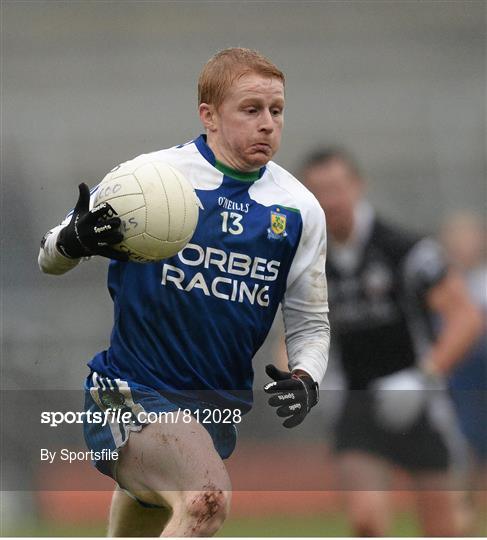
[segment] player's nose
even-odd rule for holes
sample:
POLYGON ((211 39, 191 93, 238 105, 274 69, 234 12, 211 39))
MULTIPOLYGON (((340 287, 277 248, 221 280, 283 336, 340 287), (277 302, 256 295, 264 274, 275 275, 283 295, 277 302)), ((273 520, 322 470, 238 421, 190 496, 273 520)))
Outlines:
POLYGON ((265 108, 260 116, 260 119, 259 130, 262 131, 270 133, 274 130, 274 119, 270 111, 266 109, 265 108))

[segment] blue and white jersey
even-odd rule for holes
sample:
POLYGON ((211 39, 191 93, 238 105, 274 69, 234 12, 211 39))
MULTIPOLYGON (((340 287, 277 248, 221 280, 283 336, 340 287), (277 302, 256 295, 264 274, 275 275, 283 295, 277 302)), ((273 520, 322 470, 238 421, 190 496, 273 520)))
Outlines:
MULTIPOLYGON (((108 287, 114 303, 114 325, 108 350, 98 353, 89 364, 92 370, 114 379, 118 378, 143 384, 162 392, 174 392, 193 399, 197 394, 203 400, 248 409, 251 404, 251 391, 253 379, 252 358, 265 340, 279 305, 283 303, 291 368, 305 369, 316 380, 321 381, 326 367, 328 343, 322 332, 328 310, 325 271, 326 238, 324 214, 314 196, 290 174, 272 161, 255 173, 237 172, 217 162, 203 135, 189 143, 135 158, 134 162, 148 158, 175 166, 191 182, 201 203, 197 228, 189 244, 174 257, 150 264, 110 262, 108 273, 108 287)), ((56 234, 50 234, 41 251, 39 263, 46 272, 58 259, 60 265, 74 266, 77 261, 63 260, 55 247, 56 234)), ((96 202, 96 188, 91 197, 96 202)))

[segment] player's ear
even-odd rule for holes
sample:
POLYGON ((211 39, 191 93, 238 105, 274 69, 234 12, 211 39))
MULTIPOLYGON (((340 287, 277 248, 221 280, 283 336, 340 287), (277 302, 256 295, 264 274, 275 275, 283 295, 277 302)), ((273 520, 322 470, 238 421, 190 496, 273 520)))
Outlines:
POLYGON ((199 111, 200 119, 203 125, 207 131, 212 131, 212 132, 216 131, 215 112, 216 112, 214 107, 212 104, 202 103, 199 106, 199 111))

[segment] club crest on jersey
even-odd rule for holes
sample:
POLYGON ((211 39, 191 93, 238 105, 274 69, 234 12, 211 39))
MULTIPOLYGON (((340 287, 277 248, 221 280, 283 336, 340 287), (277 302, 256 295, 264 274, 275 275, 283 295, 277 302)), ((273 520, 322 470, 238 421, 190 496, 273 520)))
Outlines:
POLYGON ((270 216, 270 228, 267 230, 269 239, 281 240, 287 236, 286 229, 286 215, 281 213, 278 207, 275 211, 271 211, 270 216))

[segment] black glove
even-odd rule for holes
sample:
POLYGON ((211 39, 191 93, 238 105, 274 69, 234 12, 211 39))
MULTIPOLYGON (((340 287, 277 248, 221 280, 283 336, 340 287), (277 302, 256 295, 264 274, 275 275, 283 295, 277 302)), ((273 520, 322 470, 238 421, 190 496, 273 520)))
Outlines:
POLYGON ((56 245, 60 252, 68 258, 80 258, 86 256, 97 255, 125 262, 129 259, 128 254, 112 249, 109 245, 120 243, 123 239, 123 235, 119 230, 121 223, 120 218, 114 216, 115 212, 109 204, 103 203, 89 211, 90 194, 89 187, 82 182, 79 186, 79 196, 70 222, 60 231, 56 245))
POLYGON ((313 406, 317 404, 319 396, 318 384, 308 375, 297 375, 277 369, 274 365, 266 365, 266 374, 275 381, 269 383, 264 386, 264 392, 271 394, 275 394, 268 401, 269 405, 277 408, 277 415, 281 417, 289 417, 284 421, 283 426, 287 428, 291 428, 300 424, 313 406))

